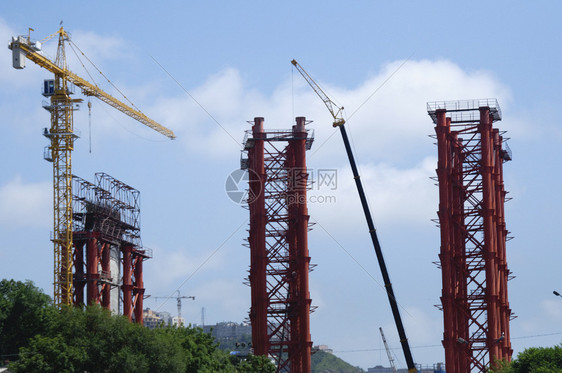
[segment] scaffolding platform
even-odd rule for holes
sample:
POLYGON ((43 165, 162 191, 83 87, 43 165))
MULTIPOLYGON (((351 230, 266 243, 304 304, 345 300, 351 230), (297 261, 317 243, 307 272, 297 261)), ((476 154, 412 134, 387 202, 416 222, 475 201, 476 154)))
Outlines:
POLYGON ((444 110, 451 119, 451 124, 468 123, 477 123, 480 119, 479 108, 488 108, 494 122, 502 120, 502 114, 497 99, 493 98, 488 98, 486 99, 460 100, 454 101, 443 101, 427 102, 427 111, 434 124, 437 124, 437 111, 441 111, 444 110))

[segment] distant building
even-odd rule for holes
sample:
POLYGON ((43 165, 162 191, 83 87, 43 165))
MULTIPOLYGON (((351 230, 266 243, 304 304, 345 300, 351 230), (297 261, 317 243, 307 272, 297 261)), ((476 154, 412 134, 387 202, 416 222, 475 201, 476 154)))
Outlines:
MULTIPOLYGON (((445 367, 444 363, 436 363, 432 366, 428 365, 424 366, 416 364, 416 366, 418 373, 445 373, 445 367)), ((367 373, 395 373, 391 367, 385 367, 378 365, 372 368, 368 368, 367 373)), ((408 369, 402 368, 404 369, 397 369, 396 373, 408 373, 408 369)))
POLYGON ((332 354, 333 354, 333 349, 331 349, 326 345, 316 345, 318 346, 313 346, 313 350, 317 350, 332 354))
POLYGON ((175 316, 176 317, 172 317, 172 325, 175 326, 185 326, 185 319, 183 317, 179 317, 175 316))
POLYGON ((173 325, 173 321, 171 316, 169 312, 160 312, 154 311, 149 308, 143 310, 144 326, 150 329, 153 329, 161 325, 166 326, 173 325))
POLYGON ((393 373, 393 369, 389 367, 384 367, 380 365, 378 365, 372 368, 368 368, 367 373, 393 373))
POLYGON ((216 339, 228 339, 237 340, 241 338, 246 335, 251 335, 252 332, 251 327, 248 323, 222 322, 215 325, 206 325, 201 328, 207 333, 211 333, 216 339))

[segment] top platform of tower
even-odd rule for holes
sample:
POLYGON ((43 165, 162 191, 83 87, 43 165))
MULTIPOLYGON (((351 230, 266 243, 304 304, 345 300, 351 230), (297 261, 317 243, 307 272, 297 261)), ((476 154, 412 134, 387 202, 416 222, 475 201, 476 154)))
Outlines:
POLYGON ((437 112, 442 110, 446 111, 451 118, 451 123, 474 123, 480 121, 479 108, 489 108, 492 119, 494 122, 502 119, 501 109, 496 98, 489 98, 487 99, 461 100, 455 101, 445 101, 427 102, 427 112, 435 124, 437 123, 437 112))

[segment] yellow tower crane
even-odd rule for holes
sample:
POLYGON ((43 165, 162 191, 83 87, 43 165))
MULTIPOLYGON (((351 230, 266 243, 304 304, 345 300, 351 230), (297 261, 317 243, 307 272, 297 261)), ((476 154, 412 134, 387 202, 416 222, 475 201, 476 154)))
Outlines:
POLYGON ((13 67, 17 69, 24 69, 26 58, 54 74, 54 81, 46 80, 43 95, 50 98, 50 102, 46 107, 51 113, 51 128, 44 131, 44 135, 52 140, 45 158, 53 163, 54 225, 52 240, 54 245, 54 303, 58 306, 72 304, 72 249, 73 245, 72 228, 72 173, 71 154, 74 147, 74 141, 77 136, 74 132, 73 123, 73 113, 77 104, 83 99, 71 99, 72 85, 79 87, 85 96, 94 96, 120 111, 171 139, 175 138, 174 133, 170 130, 149 118, 137 109, 127 105, 69 70, 66 62, 65 43, 70 41, 70 35, 62 28, 44 40, 58 36, 58 44, 56 58, 54 62, 43 55, 41 49, 41 42, 31 40, 30 35, 13 37, 8 49, 12 49, 13 67))

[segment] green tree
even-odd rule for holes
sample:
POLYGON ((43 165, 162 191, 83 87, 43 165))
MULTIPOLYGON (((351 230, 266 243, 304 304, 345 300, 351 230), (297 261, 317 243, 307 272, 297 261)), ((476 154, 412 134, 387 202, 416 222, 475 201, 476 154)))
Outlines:
POLYGON ((30 281, 23 282, 4 279, 0 281, 0 361, 17 359, 17 355, 20 348, 28 345, 30 339, 37 334, 41 334, 48 328, 54 310, 47 306, 52 303, 50 297, 46 295, 30 281))
POLYGON ((66 373, 83 372, 76 368, 82 366, 87 357, 84 350, 77 346, 68 345, 61 336, 51 337, 45 337, 38 335, 31 339, 28 347, 23 347, 20 352, 21 359, 10 365, 10 368, 16 372, 37 373, 66 373))
POLYGON ((502 363, 499 368, 492 371, 496 373, 547 373, 562 372, 562 345, 551 347, 537 347, 529 348, 518 354, 516 358, 510 363, 502 363))
POLYGON ((5 356, 20 357, 9 366, 15 373, 83 373, 144 373, 155 372, 178 373, 212 373, 216 372, 233 373, 263 373, 274 372, 274 367, 266 358, 250 356, 244 360, 231 360, 228 352, 219 349, 212 336, 199 328, 183 327, 163 327, 153 330, 129 322, 126 317, 113 315, 96 304, 85 308, 65 307, 59 310, 50 305, 50 299, 30 282, 23 283, 4 279, 0 284, 0 350, 5 356))

